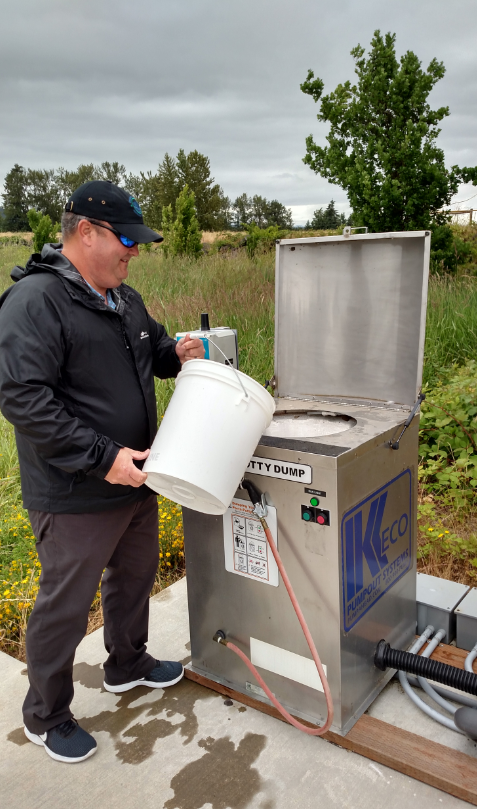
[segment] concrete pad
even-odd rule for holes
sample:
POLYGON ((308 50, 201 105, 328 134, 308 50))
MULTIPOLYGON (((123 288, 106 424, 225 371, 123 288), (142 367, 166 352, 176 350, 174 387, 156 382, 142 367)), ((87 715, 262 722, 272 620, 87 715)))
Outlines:
MULTIPOLYGON (((223 697, 187 680, 165 690, 140 687, 120 696, 103 691, 101 663, 105 656, 101 629, 85 638, 78 649, 75 666, 76 689, 73 710, 81 725, 96 736, 99 749, 95 757, 74 766, 51 761, 43 749, 28 742, 22 731, 21 706, 27 687, 24 664, 0 654, 0 794, 10 809, 60 809, 72 805, 77 809, 118 809, 244 809, 348 809, 368 809, 369 805, 386 805, 386 809, 456 807, 468 804, 353 753, 342 750, 318 738, 312 738, 279 721, 237 703, 226 707, 223 697)), ((184 579, 152 599, 149 650, 159 658, 189 660, 186 586, 184 579)), ((406 712, 404 697, 392 684, 371 712, 416 732, 425 725, 406 712)), ((435 723, 432 738, 437 739, 435 723)))

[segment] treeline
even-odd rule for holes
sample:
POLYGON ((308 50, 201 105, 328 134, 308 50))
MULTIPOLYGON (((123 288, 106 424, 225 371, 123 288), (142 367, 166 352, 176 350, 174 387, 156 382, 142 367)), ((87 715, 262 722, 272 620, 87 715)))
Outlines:
POLYGON ((67 200, 73 191, 83 183, 92 180, 108 180, 129 190, 140 203, 146 224, 155 229, 163 229, 163 209, 172 206, 172 215, 176 215, 176 206, 179 195, 186 185, 194 192, 196 213, 200 229, 205 231, 238 230, 254 221, 261 229, 274 225, 283 228, 293 228, 291 211, 277 200, 269 200, 257 195, 249 197, 244 193, 232 202, 212 176, 209 158, 196 150, 187 154, 181 148, 175 158, 166 153, 156 172, 141 172, 137 175, 127 172, 125 166, 117 162, 104 162, 99 165, 82 164, 72 171, 63 168, 53 169, 29 169, 16 164, 7 174, 4 180, 2 229, 6 231, 29 231, 28 211, 33 209, 39 213, 50 216, 52 222, 59 222, 67 200))
POLYGON ((344 225, 353 225, 352 216, 346 218, 345 214, 340 213, 336 210, 334 200, 332 200, 325 209, 322 208, 315 210, 312 220, 307 222, 305 226, 305 230, 319 230, 336 229, 344 225))

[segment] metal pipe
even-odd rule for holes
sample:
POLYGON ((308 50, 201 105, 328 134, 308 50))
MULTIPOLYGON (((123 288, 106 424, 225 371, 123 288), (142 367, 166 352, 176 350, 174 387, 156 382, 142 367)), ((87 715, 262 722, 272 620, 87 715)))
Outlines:
MULTIPOLYGON (((457 708, 435 690, 434 687, 429 684, 426 679, 422 677, 418 677, 417 679, 420 686, 440 707, 452 714, 454 714, 457 708)), ((429 658, 446 634, 444 629, 440 629, 429 643, 427 649, 422 653, 422 657, 429 658)))
MULTIPOLYGON (((432 685, 433 689, 442 696, 448 699, 470 708, 477 709, 477 700, 471 698, 457 691, 453 691, 438 685, 432 685)), ((421 687, 417 678, 411 675, 407 675, 407 679, 410 685, 414 688, 419 688, 421 687)))
MULTIPOLYGON (((431 718, 443 725, 456 732, 463 733, 455 725, 452 719, 447 718, 430 706, 427 705, 413 690, 404 671, 399 671, 398 675, 401 686, 410 699, 417 707, 431 718)), ((418 639, 414 643, 411 647, 408 654, 415 656, 434 633, 434 627, 429 625, 418 639)), ((426 657, 432 653, 440 641, 441 637, 445 636, 445 632, 441 629, 428 646, 424 653, 426 657)), ((423 678, 418 678, 419 682, 421 681, 428 685, 423 678)))
POLYGON ((416 705, 419 708, 430 717, 441 724, 454 731, 463 734, 463 731, 457 728, 453 720, 441 714, 436 710, 428 705, 419 697, 415 694, 408 681, 406 675, 403 671, 399 671, 399 680, 401 685, 408 696, 416 705))
POLYGON ((477 656, 477 642, 466 658, 464 666, 466 671, 474 673, 473 670, 473 663, 477 656))

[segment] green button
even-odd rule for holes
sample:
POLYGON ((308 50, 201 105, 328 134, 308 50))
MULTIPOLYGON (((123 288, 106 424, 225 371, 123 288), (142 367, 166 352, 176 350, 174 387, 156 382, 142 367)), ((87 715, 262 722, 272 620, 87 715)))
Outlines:
POLYGON ((309 521, 311 518, 311 516, 309 512, 303 512, 302 518, 304 519, 302 520, 309 521))
POLYGON ((314 507, 318 506, 319 502, 319 501, 316 497, 312 497, 310 500, 310 504, 314 507))

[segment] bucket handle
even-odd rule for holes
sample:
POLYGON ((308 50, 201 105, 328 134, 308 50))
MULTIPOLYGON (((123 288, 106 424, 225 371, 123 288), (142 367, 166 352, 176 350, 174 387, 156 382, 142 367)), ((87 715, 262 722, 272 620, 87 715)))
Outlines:
POLYGON ((229 364, 228 357, 212 339, 208 337, 209 342, 220 352, 227 361, 228 365, 234 372, 241 386, 244 393, 245 398, 247 399, 249 398, 249 394, 246 389, 237 371, 234 366, 229 364))

